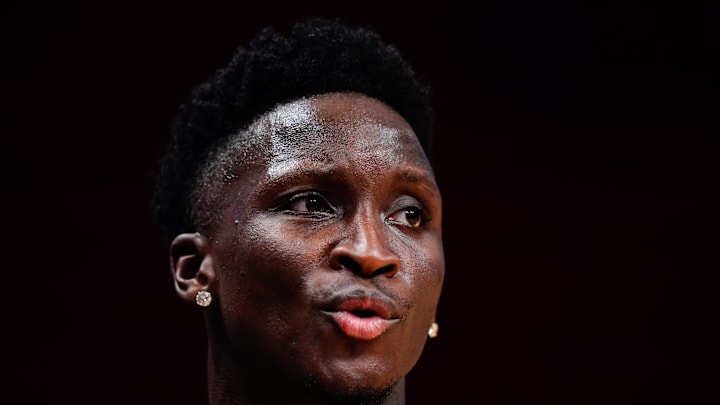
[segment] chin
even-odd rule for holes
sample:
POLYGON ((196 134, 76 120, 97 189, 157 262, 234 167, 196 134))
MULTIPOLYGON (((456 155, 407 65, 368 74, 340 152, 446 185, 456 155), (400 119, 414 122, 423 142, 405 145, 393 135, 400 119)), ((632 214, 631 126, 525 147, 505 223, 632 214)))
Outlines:
POLYGON ((355 405, 359 404, 368 405, 380 405, 392 394, 397 384, 397 380, 385 387, 377 387, 357 386, 351 387, 336 385, 325 384, 315 379, 308 379, 305 385, 308 390, 311 397, 320 401, 340 405, 355 405))

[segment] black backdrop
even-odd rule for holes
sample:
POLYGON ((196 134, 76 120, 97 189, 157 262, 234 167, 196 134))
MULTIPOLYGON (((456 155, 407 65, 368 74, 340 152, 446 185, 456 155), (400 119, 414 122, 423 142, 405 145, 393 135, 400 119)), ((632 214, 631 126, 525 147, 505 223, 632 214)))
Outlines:
POLYGON ((281 28, 302 15, 339 16, 349 22, 373 26, 400 49, 434 87, 438 118, 435 162, 445 204, 446 283, 439 310, 440 336, 429 343, 407 386, 410 404, 706 404, 717 398, 717 313, 710 304, 717 286, 717 229, 713 224, 718 126, 718 7, 687 2, 661 7, 619 1, 588 4, 577 2, 488 2, 468 8, 446 5, 394 8, 366 3, 351 7, 303 7, 266 3, 185 8, 174 5, 52 7, 5 5, 2 12, 2 196, 6 227, 4 247, 4 369, 10 376, 4 395, 17 395, 19 403, 78 404, 201 404, 204 397, 204 340, 199 312, 180 303, 174 294, 165 252, 147 209, 155 164, 167 138, 170 119, 190 89, 228 61, 233 49, 267 23, 281 28))

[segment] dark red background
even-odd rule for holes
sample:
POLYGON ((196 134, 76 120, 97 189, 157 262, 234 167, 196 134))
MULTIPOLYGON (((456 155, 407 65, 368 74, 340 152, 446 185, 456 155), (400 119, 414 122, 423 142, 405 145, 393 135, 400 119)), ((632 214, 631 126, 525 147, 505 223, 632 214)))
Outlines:
POLYGON ((408 382, 409 404, 706 404, 718 399, 717 312, 710 304, 717 291, 717 227, 712 223, 715 212, 718 121, 718 7, 685 2, 679 7, 642 6, 628 1, 587 4, 579 2, 488 2, 465 9, 439 3, 429 7, 396 8, 362 3, 354 7, 291 7, 273 2, 200 8, 132 6, 4 6, 2 13, 2 198, 5 215, 4 286, 5 395, 18 395, 21 403, 76 404, 199 404, 204 400, 204 338, 199 312, 182 304, 175 296, 165 253, 147 207, 156 161, 160 156, 172 116, 191 88, 227 62, 234 48, 268 23, 281 28, 304 14, 340 16, 349 22, 372 25, 400 49, 434 87, 438 114, 436 167, 445 202, 446 285, 439 310, 440 336, 431 342, 408 382))

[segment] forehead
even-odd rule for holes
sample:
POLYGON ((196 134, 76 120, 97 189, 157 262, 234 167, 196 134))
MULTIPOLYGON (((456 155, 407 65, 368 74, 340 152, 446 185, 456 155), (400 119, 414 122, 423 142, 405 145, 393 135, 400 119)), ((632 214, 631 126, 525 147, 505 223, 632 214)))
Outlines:
POLYGON ((310 158, 317 163, 353 158, 376 161, 378 164, 391 158, 397 163, 398 159, 412 161, 423 166, 428 165, 426 157, 411 127, 400 115, 382 102, 357 93, 331 93, 303 99, 279 106, 261 117, 250 127, 243 140, 241 149, 245 149, 244 156, 248 155, 247 151, 252 150, 251 155, 264 158, 262 163, 271 163, 276 168, 285 163, 290 164, 300 158, 310 158))

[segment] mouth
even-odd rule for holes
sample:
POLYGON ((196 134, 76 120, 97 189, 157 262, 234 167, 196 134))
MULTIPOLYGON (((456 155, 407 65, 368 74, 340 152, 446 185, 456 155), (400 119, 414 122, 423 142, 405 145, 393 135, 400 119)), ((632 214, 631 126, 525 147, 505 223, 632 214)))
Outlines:
POLYGON ((399 321, 399 318, 393 317, 390 308, 390 304, 384 300, 366 295, 359 296, 346 296, 336 298, 327 309, 322 311, 328 315, 343 334, 350 338, 369 341, 377 338, 383 334, 395 323, 399 321))

